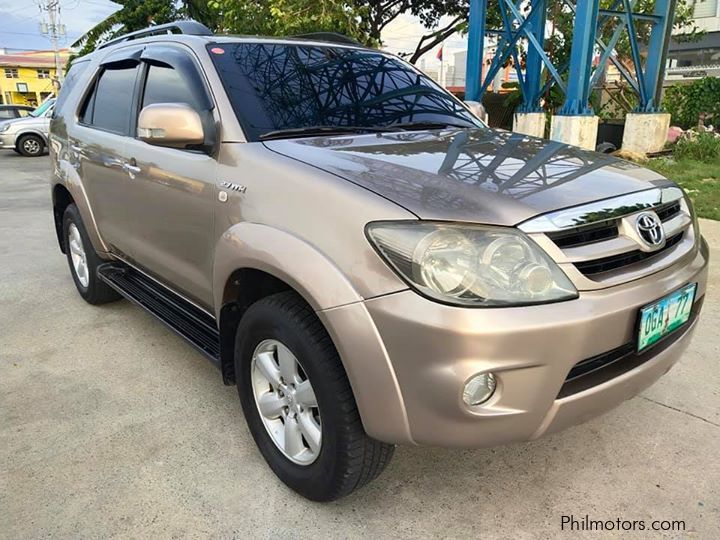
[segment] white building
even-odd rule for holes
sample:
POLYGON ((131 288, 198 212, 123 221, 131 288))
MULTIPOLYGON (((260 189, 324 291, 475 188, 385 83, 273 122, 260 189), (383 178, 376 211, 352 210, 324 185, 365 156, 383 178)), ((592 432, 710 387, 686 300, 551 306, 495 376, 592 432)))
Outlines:
MULTIPOLYGON (((672 82, 682 80, 690 80, 708 76, 720 76, 720 0, 695 0, 694 9, 694 22, 696 27, 707 32, 697 41, 684 41, 674 38, 670 45, 668 55, 668 66, 666 74, 666 80, 672 82)), ((683 34, 682 29, 675 34, 683 34)))

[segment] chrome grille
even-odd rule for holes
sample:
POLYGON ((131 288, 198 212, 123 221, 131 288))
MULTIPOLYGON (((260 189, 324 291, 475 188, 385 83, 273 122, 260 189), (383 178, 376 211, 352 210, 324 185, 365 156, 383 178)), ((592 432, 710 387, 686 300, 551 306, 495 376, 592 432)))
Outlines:
POLYGON ((626 282, 657 271, 672 264, 691 250, 695 243, 691 212, 682 191, 673 185, 663 188, 656 188, 546 214, 520 224, 519 228, 529 234, 560 266, 573 281, 579 290, 592 290, 626 282), (665 234, 665 242, 657 246, 649 245, 639 234, 637 224, 639 214, 648 212, 657 215, 665 234))
POLYGON ((618 229, 616 221, 606 223, 602 223, 580 227, 562 231, 547 233, 556 245, 562 248, 571 247, 575 247, 614 238, 618 236, 618 229))
POLYGON ((659 250, 654 252, 645 252, 638 250, 633 251, 599 259, 588 261, 575 263, 575 267, 586 276, 590 276, 613 270, 647 260, 647 259, 661 255, 665 251, 673 247, 682 240, 683 233, 682 232, 666 240, 665 246, 659 250))

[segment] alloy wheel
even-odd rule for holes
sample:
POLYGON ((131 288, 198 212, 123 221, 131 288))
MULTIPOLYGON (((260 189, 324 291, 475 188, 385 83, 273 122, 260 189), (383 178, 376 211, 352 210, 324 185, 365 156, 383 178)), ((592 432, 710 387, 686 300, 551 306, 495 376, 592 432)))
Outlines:
POLYGON ((68 244, 74 271, 78 280, 83 287, 87 288, 89 284, 89 274, 87 260, 81 236, 77 227, 74 223, 70 223, 68 230, 68 244))
POLYGON ((251 380, 255 402, 262 421, 273 442, 283 455, 296 464, 306 466, 314 462, 320 454, 322 439, 322 432, 319 408, 313 387, 299 361, 287 347, 277 340, 269 339, 261 342, 256 348, 253 354, 251 368, 251 380))
POLYGON ((35 155, 39 153, 41 149, 40 144, 37 140, 32 138, 28 138, 22 142, 23 148, 27 153, 35 155))

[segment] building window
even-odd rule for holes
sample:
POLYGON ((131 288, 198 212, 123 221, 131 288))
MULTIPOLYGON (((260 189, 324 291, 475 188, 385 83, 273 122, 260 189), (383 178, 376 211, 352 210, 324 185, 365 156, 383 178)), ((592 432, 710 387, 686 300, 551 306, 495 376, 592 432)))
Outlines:
POLYGON ((8 78, 19 78, 18 72, 18 68, 6 68, 4 69, 5 77, 8 78))
POLYGON ((22 93, 26 93, 29 91, 27 83, 16 83, 16 87, 18 92, 22 93))
POLYGON ((37 77, 40 79, 50 79, 50 70, 48 69, 38 69, 37 72, 37 77))

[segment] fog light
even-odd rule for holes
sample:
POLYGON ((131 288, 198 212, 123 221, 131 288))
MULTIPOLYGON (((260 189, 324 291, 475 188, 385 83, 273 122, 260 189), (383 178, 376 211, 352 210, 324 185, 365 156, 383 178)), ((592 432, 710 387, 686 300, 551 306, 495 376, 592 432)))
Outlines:
POLYGON ((490 399, 494 393, 496 388, 496 379, 493 373, 483 373, 472 377, 466 384, 463 393, 463 399, 466 404, 472 406, 480 405, 490 399))

